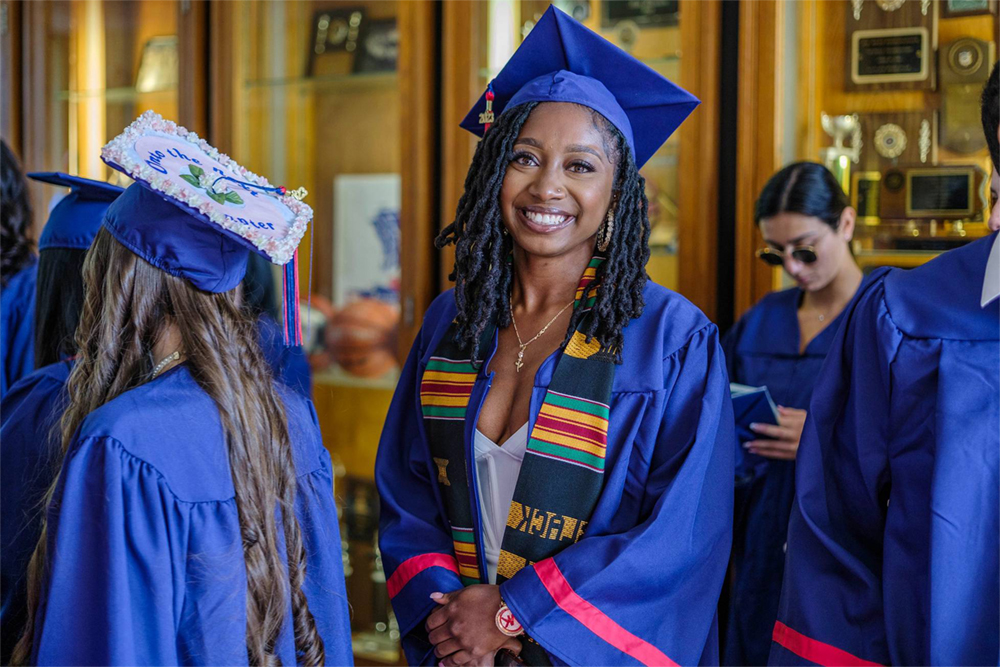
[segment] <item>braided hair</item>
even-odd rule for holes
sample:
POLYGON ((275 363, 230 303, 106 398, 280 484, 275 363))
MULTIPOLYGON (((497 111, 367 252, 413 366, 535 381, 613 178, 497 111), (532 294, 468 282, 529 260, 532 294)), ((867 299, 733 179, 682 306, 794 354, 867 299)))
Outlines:
MULTIPOLYGON (((510 325, 510 301, 513 267, 507 259, 513 251, 513 237, 505 235, 500 203, 500 192, 507 168, 514 156, 513 146, 525 122, 538 103, 530 102, 505 109, 477 146, 453 222, 442 230, 435 243, 439 249, 453 242, 456 247, 455 267, 450 277, 456 284, 456 341, 471 351, 473 362, 483 361, 485 345, 484 335, 494 322, 502 329, 510 325)), ((631 319, 641 316, 644 306, 643 290, 648 279, 645 269, 648 260, 650 227, 644 177, 640 175, 628 143, 622 134, 598 112, 585 107, 604 140, 604 148, 615 168, 613 191, 614 230, 597 276, 601 286, 592 310, 586 311, 584 298, 575 306, 562 346, 566 345, 586 315, 592 315, 582 330, 589 340, 596 338, 613 353, 617 364, 622 362, 623 331, 631 319)))

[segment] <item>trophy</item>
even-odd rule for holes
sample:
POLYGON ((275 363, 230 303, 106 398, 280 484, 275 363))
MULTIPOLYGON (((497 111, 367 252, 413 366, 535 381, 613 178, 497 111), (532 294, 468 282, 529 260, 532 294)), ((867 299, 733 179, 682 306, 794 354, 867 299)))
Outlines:
POLYGON ((834 145, 820 150, 820 158, 827 168, 831 171, 846 193, 850 192, 850 183, 851 163, 857 163, 860 159, 862 142, 861 137, 861 126, 858 114, 832 116, 822 112, 821 121, 823 130, 834 140, 834 145), (851 145, 846 147, 843 142, 850 136, 851 145))

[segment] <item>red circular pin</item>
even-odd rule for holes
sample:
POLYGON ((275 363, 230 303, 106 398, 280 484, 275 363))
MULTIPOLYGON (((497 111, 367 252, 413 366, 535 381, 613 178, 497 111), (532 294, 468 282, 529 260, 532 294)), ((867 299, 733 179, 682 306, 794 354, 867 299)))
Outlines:
POLYGON ((516 619, 510 609, 506 604, 502 604, 496 615, 496 625, 500 632, 509 637, 517 637, 524 633, 524 629, 520 622, 516 619))

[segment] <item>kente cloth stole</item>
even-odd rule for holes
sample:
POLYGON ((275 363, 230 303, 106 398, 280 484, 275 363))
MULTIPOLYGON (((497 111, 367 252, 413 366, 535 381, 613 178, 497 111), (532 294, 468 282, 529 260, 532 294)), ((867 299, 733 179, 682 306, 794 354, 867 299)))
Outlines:
MULTIPOLYGON (((602 346, 595 338, 588 343, 584 332, 591 319, 589 314, 582 319, 558 363, 531 433, 511 504, 499 558, 497 584, 512 578, 521 568, 550 557, 581 538, 603 488, 610 397, 615 371, 615 351, 602 346)), ((456 344, 453 323, 435 350, 422 377, 420 393, 424 425, 445 503, 461 580, 466 585, 480 583, 479 564, 471 503, 479 501, 468 477, 474 461, 467 461, 464 438, 466 419, 476 419, 475 411, 466 412, 479 370, 471 363, 469 351, 456 344)), ((590 261, 576 291, 576 307, 593 308, 599 286, 595 276, 604 258, 597 256, 590 261)), ((525 640, 521 657, 529 664, 548 664, 548 657, 538 644, 525 640)))

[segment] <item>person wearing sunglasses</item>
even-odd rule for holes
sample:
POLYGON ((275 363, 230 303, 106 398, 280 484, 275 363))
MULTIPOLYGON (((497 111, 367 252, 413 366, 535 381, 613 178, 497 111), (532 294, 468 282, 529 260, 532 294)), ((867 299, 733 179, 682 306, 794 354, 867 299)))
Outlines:
POLYGON ((769 265, 782 266, 797 285, 766 296, 740 319, 723 340, 731 382, 767 387, 778 406, 778 425, 756 424, 750 427, 760 437, 742 444, 737 456, 737 481, 732 566, 723 656, 723 665, 761 665, 767 662, 771 633, 779 603, 787 524, 794 495, 794 465, 810 397, 840 320, 840 314, 860 287, 863 275, 848 247, 854 231, 855 212, 837 181, 822 164, 798 161, 782 169, 767 182, 756 203, 755 220, 765 244, 756 255, 769 265))
MULTIPOLYGON (((788 531, 784 579, 769 664, 998 665, 1000 649, 1000 370, 1000 209, 994 195, 987 234, 911 270, 890 269, 874 272, 846 311, 813 396, 797 462, 797 486, 788 531)), ((982 97, 982 122, 995 174, 1000 168, 1000 67, 995 66, 982 97)), ((1000 188, 996 175, 990 190, 1000 188)))

